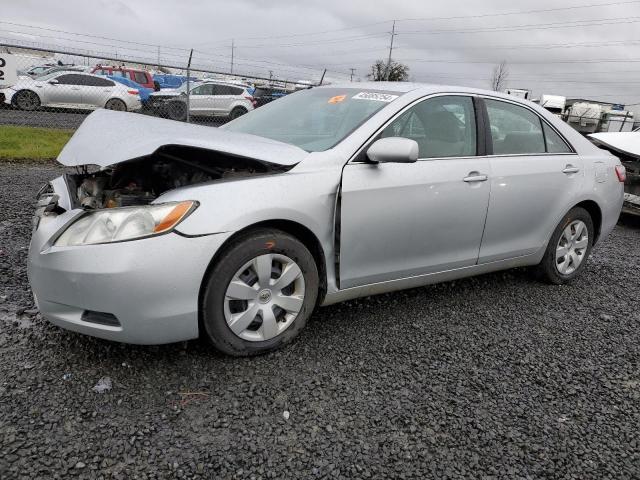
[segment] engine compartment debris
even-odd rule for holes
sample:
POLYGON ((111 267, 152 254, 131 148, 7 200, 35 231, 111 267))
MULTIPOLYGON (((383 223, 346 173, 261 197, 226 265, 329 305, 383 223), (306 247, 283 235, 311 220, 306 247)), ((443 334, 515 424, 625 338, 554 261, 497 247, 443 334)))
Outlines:
POLYGON ((110 168, 90 173, 86 167, 80 167, 82 171, 76 174, 68 174, 66 178, 71 193, 76 206, 86 209, 97 209, 147 205, 163 193, 177 188, 214 181, 277 173, 289 170, 292 166, 283 166, 194 147, 175 145, 169 145, 160 148, 151 155, 121 163, 110 168))

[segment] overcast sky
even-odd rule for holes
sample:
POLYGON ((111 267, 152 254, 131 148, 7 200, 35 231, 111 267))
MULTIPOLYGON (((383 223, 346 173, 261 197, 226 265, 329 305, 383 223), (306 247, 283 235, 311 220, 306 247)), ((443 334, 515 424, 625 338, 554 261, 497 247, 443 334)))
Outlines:
POLYGON ((231 39, 235 42, 235 71, 269 76, 269 69, 279 78, 317 80, 326 66, 328 80, 350 79, 350 68, 355 68, 355 78, 365 79, 371 64, 377 59, 387 59, 392 21, 397 18, 393 58, 410 66, 411 80, 489 88, 492 66, 505 59, 509 69, 508 87, 532 89, 536 97, 543 93, 592 98, 621 103, 640 103, 640 1, 589 0, 561 2, 550 0, 502 0, 427 2, 423 0, 333 0, 313 1, 279 0, 132 0, 22 0, 3 3, 0 24, 0 41, 11 39, 46 46, 62 46, 120 55, 134 55, 154 61, 158 54, 158 44, 162 61, 181 65, 186 62, 187 48, 195 48, 194 63, 224 71, 230 69, 231 39))

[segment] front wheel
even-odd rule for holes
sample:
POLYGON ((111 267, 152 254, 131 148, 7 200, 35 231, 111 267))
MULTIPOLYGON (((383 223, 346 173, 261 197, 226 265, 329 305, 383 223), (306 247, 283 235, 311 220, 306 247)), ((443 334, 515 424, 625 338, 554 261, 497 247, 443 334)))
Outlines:
POLYGON ((553 284, 565 284, 575 279, 584 268, 592 247, 594 236, 594 230, 592 218, 588 212, 582 208, 576 207, 569 211, 556 228, 552 236, 542 261, 537 267, 537 272, 542 279, 553 284))
POLYGON ((13 99, 13 105, 17 108, 21 110, 28 111, 33 111, 39 108, 41 104, 40 98, 35 92, 28 90, 23 90, 16 93, 13 99))
POLYGON ((295 238, 282 231, 259 230, 239 238, 226 249, 206 279, 201 308, 204 331, 214 347, 225 353, 236 356, 249 356, 272 351, 291 341, 304 327, 315 306, 318 293, 319 278, 317 266, 309 250, 295 238))

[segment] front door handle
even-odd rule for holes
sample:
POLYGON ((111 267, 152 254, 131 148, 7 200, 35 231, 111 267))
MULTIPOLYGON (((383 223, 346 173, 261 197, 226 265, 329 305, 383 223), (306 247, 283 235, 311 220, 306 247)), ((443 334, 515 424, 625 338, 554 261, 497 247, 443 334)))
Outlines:
POLYGON ((470 174, 462 180, 467 183, 483 182, 488 180, 488 176, 484 174, 482 174, 478 172, 470 172, 470 174))
POLYGON ((580 169, 570 164, 568 164, 562 172, 565 174, 572 174, 577 173, 581 170, 580 169))

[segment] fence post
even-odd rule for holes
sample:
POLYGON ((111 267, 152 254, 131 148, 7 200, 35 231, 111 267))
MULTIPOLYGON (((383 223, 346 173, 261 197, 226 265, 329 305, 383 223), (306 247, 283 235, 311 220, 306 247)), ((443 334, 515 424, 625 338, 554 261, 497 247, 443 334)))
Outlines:
POLYGON ((191 48, 187 67, 187 90, 186 95, 187 93, 186 106, 187 110, 186 111, 186 122, 190 124, 190 84, 191 66, 193 51, 191 48))
POLYGON ((627 112, 626 110, 624 119, 619 129, 619 132, 622 132, 628 118, 629 112, 628 110, 627 112))

